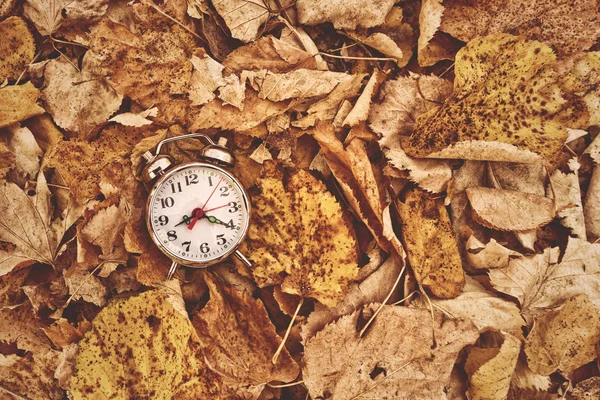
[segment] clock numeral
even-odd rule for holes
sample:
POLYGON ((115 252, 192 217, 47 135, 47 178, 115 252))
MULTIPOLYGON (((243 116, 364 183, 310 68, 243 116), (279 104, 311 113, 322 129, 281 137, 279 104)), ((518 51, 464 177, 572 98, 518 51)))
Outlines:
POLYGON ((210 187, 214 186, 211 176, 209 176, 208 179, 209 185, 210 187))
POLYGON ((185 175, 186 186, 188 186, 192 184, 196 184, 199 182, 198 179, 198 175, 196 174, 185 175))
POLYGON ((210 249, 207 242, 200 244, 200 251, 204 254, 208 253, 210 250, 210 249))
POLYGON ((169 241, 173 241, 177 239, 177 235, 175 231, 173 230, 167 232, 167 237, 169 241))
POLYGON ((219 245, 223 245, 228 241, 224 238, 224 234, 218 234, 217 237, 217 244, 219 245))
POLYGON ((228 209, 229 213, 233 213, 237 212, 240 208, 240 207, 237 202, 231 202, 227 204, 232 208, 230 208, 228 209))
POLYGON ((187 242, 182 242, 182 246, 185 246, 185 250, 188 252, 189 252, 191 244, 191 241, 185 241, 187 242))
POLYGON ((233 223, 233 219, 230 219, 228 223, 225 224, 225 226, 232 230, 236 229, 235 225, 233 223))
POLYGON ((168 208, 173 206, 174 204, 175 203, 173 198, 172 197, 168 197, 166 198, 162 198, 160 199, 162 208, 168 208))
POLYGON ((229 188, 225 186, 223 186, 219 189, 221 192, 221 197, 225 197, 229 196, 229 188))
POLYGON ((181 182, 176 182, 171 184, 172 193, 174 194, 180 192, 182 192, 182 189, 181 182))
POLYGON ((169 221, 169 219, 166 215, 162 215, 157 218, 159 222, 160 225, 163 226, 167 225, 169 221))

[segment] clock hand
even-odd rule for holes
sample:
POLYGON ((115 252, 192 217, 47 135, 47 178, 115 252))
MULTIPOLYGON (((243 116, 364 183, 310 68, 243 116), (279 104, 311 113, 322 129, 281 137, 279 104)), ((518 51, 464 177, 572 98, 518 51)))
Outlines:
POLYGON ((192 215, 194 216, 191 221, 188 227, 189 230, 192 230, 198 220, 204 218, 205 216, 204 211, 201 209, 196 208, 196 209, 193 210, 192 215))
POLYGON ((208 210, 204 210, 205 213, 211 211, 219 209, 225 207, 229 206, 229 202, 228 204, 222 205, 218 207, 213 208, 208 210))
POLYGON ((213 191, 208 198, 202 207, 201 210, 204 211, 204 209, 208 203, 218 187, 222 181, 222 178, 221 178, 213 190, 213 191))
MULTIPOLYGON (((212 223, 219 224, 223 225, 229 228, 233 228, 224 222, 213 216, 209 216, 205 215, 206 216, 208 221, 212 223)), ((235 225, 232 227, 235 228, 235 225)))

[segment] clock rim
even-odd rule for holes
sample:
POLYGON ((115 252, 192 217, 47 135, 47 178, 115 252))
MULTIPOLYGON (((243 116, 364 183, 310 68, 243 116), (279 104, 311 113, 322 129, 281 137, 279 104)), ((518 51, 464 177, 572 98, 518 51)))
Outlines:
POLYGON ((183 266, 202 269, 218 263, 231 256, 239 247, 245 239, 248 233, 252 213, 252 209, 248 194, 238 178, 224 168, 208 162, 197 162, 193 161, 180 164, 171 168, 154 183, 148 195, 146 202, 146 226, 152 240, 161 252, 173 261, 183 266), (179 171, 191 167, 195 167, 210 168, 218 171, 229 177, 232 181, 241 191, 244 204, 248 212, 248 216, 245 220, 238 243, 226 252, 214 259, 203 261, 195 261, 182 258, 170 252, 159 240, 152 226, 152 222, 150 216, 150 207, 152 200, 156 194, 156 192, 163 182, 179 171))

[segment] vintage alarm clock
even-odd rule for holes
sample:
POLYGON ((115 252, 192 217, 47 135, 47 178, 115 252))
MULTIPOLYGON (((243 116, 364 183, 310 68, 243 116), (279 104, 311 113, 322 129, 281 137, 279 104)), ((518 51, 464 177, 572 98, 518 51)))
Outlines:
POLYGON ((234 165, 234 158, 227 148, 227 139, 221 136, 216 144, 208 135, 193 133, 162 140, 157 146, 154 154, 148 150, 143 156, 147 162, 142 171, 142 178, 150 189, 146 205, 146 222, 151 238, 161 251, 173 261, 168 274, 168 280, 173 277, 179 265, 196 268, 204 268, 221 261, 233 254, 250 267, 251 263, 237 250, 247 234, 250 221, 251 208, 247 193, 238 179, 228 169, 234 165), (162 148, 166 143, 199 137, 206 145, 200 152, 201 161, 176 164, 171 156, 161 153, 162 148))

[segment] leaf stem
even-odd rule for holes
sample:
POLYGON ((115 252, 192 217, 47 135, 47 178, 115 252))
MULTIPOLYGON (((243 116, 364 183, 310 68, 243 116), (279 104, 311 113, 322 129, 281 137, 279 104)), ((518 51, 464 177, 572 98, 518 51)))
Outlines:
POLYGON ((304 297, 302 297, 296 309, 288 327, 284 336, 284 337, 277 350, 273 356, 271 361, 274 366, 277 362, 279 356, 284 347, 290 333, 295 320, 303 303, 304 299, 304 297))

